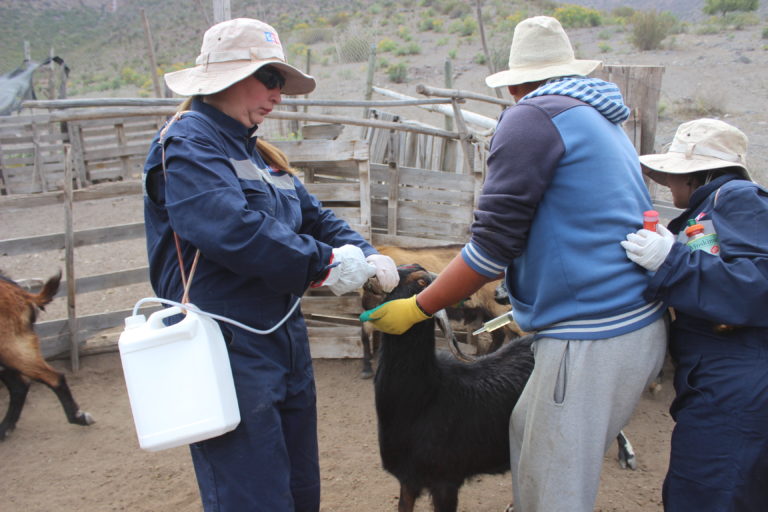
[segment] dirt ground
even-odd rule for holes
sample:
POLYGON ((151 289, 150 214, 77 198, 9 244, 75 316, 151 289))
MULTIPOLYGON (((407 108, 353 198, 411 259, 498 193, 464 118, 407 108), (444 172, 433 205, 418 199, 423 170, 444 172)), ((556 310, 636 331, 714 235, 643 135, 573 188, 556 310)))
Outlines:
MULTIPOLYGON (((118 354, 114 352, 83 357, 80 371, 73 374, 63 359, 53 363, 66 372, 74 394, 83 409, 95 416, 96 424, 86 428, 67 424, 52 392, 35 383, 16 431, 0 447, 3 475, 0 479, 0 510, 9 512, 154 511, 192 512, 201 510, 190 459, 185 447, 150 454, 138 448, 118 354)), ((597 30, 570 31, 575 45, 583 58, 603 58, 608 64, 646 64, 666 66, 662 90, 662 116, 657 134, 657 146, 669 141, 679 123, 698 116, 706 105, 723 107, 721 116, 745 130, 751 138, 751 159, 760 182, 768 161, 764 110, 768 54, 756 28, 719 36, 680 35, 670 48, 638 54, 626 44, 611 40, 612 52, 599 56, 597 30)), ((396 480, 381 468, 378 452, 372 382, 359 379, 360 360, 316 360, 322 481, 322 511, 381 512, 396 510, 398 487, 396 480)), ((673 423, 667 411, 674 391, 668 378, 657 395, 645 394, 626 431, 638 455, 638 468, 634 471, 619 468, 615 446, 606 454, 597 510, 622 512, 661 511, 660 488, 668 461, 669 439, 673 423)), ((118 242, 76 250, 76 274, 86 276, 147 264, 143 242, 118 242)), ((75 208, 75 228, 80 229, 141 221, 141 204, 135 197, 77 204, 75 208)), ((2 213, 0 240, 63 231, 63 208, 56 206, 2 213)), ((512 499, 510 476, 477 477, 462 488, 460 511, 502 511, 512 499)), ((14 278, 47 277, 64 266, 63 250, 14 257, 0 255, 0 268, 14 278)), ((90 314, 131 307, 137 299, 151 295, 148 285, 134 285, 117 291, 78 295, 79 314, 90 314)), ((317 98, 359 97, 360 85, 334 82, 331 71, 319 70, 317 98)), ((486 70, 476 65, 457 66, 456 88, 481 91, 486 70)), ((440 83, 439 68, 427 52, 411 64, 425 73, 414 77, 409 88, 419 82, 440 83)), ((63 299, 56 299, 41 320, 66 317, 63 299)), ((7 393, 0 388, 0 412, 7 406, 7 393)), ((421 499, 417 510, 428 511, 428 500, 421 499)), ((498 110, 486 109, 486 114, 495 116, 498 110)))
MULTIPOLYGON (((138 446, 118 353, 114 352, 82 357, 80 371, 71 373, 68 360, 53 360, 52 364, 66 373, 72 390, 82 409, 91 413, 97 422, 87 428, 68 424, 54 395, 44 386, 34 382, 17 428, 0 447, 0 458, 6 471, 0 481, 0 510, 7 512, 155 511, 192 512, 202 510, 187 448, 176 448, 155 453, 141 450, 138 446)), ((378 450, 372 381, 360 379, 360 360, 315 360, 319 405, 319 429, 323 512, 395 511, 399 489, 396 480, 381 468, 378 450)), ((615 445, 606 456, 597 510, 629 512, 660 510, 660 487, 667 464, 668 442, 672 423, 667 411, 671 396, 671 384, 667 380, 657 396, 646 393, 626 432, 638 453, 638 468, 634 471, 619 468, 615 445)), ((81 276, 147 264, 142 241, 110 243, 76 249, 76 273, 81 276)), ((139 198, 120 198, 75 204, 74 215, 76 230, 141 220, 141 206, 139 198)), ((475 478, 464 487, 460 497, 460 511, 502 511, 512 499, 510 474, 475 478)), ((2 239, 58 232, 63 221, 60 205, 3 213, 2 239)), ((0 255, 0 267, 12 277, 47 277, 63 266, 63 251, 53 251, 14 257, 0 255)), ((136 300, 152 294, 146 285, 136 285, 111 293, 91 293, 78 296, 78 309, 82 315, 132 307, 136 300)), ((39 318, 43 320, 66 317, 64 299, 56 299, 39 318)), ((4 387, 0 388, 0 412, 6 409, 8 396, 4 387)), ((419 501, 418 511, 430 510, 428 499, 419 501)))

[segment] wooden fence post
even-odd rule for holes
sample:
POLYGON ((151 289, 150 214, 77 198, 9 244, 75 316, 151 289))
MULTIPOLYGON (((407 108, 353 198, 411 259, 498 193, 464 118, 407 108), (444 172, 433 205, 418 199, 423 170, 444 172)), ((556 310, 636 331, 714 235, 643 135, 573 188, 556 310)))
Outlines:
POLYGON ((64 185, 65 231, 65 276, 67 283, 67 304, 68 330, 70 338, 70 358, 72 371, 77 372, 79 368, 79 358, 78 331, 76 311, 76 282, 74 268, 74 240, 73 217, 73 189, 72 185, 73 167, 71 145, 64 145, 65 161, 64 185))
POLYGON ((159 98, 164 96, 163 95, 157 73, 157 66, 155 57, 153 40, 150 27, 144 9, 141 7, 140 12, 144 29, 150 66, 150 74, 152 79, 155 96, 159 98))

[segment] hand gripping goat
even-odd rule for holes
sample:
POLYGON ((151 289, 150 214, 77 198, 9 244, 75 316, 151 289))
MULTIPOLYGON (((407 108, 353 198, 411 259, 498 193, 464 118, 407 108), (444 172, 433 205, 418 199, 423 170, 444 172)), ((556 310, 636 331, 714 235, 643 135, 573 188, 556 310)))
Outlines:
POLYGON ((52 300, 58 290, 61 274, 48 279, 38 294, 29 293, 8 278, 0 275, 0 379, 9 390, 9 404, 7 412, 0 425, 0 441, 4 440, 7 434, 14 429, 22 411, 30 385, 30 379, 41 381, 54 391, 62 405, 70 423, 81 425, 89 425, 95 422, 89 413, 81 412, 69 389, 64 375, 47 364, 40 353, 39 340, 33 329, 37 308, 41 309, 52 300))

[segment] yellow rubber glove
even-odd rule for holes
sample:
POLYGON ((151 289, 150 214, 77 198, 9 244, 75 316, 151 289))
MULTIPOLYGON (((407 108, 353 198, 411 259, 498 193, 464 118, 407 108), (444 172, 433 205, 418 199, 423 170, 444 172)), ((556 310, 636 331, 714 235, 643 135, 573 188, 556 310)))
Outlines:
POLYGON ((385 333, 398 335, 403 333, 410 329, 414 324, 431 318, 431 316, 422 311, 416 301, 416 295, 409 298, 392 300, 384 303, 370 310, 363 312, 359 318, 362 322, 370 322, 377 329, 385 333))

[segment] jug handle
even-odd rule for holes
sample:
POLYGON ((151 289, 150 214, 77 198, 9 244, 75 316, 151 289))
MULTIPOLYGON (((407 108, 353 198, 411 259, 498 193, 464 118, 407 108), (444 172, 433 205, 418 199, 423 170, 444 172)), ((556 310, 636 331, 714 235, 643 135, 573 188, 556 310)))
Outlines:
POLYGON ((148 320, 148 324, 149 328, 154 329, 161 329, 165 327, 165 324, 163 324, 163 319, 167 318, 167 317, 182 313, 182 309, 177 306, 166 308, 156 312, 151 315, 148 320))

